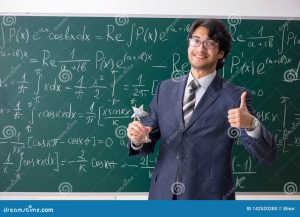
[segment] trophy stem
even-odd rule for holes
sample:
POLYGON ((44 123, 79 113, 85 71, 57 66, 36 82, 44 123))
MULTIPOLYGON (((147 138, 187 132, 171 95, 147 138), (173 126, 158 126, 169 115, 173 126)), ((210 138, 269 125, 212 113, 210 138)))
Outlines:
MULTIPOLYGON (((148 115, 148 113, 147 113, 143 110, 143 106, 142 104, 139 108, 133 107, 132 107, 134 111, 134 114, 130 117, 134 118, 134 121, 138 121, 141 122, 140 117, 142 117, 148 115)), ((149 138, 149 133, 147 132, 144 136, 144 137, 141 141, 137 141, 137 142, 142 143, 148 143, 152 141, 149 138)))

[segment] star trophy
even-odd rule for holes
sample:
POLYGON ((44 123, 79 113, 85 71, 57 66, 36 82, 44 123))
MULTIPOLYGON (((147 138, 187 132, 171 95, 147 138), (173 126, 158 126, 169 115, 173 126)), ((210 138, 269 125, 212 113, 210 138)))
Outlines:
MULTIPOLYGON (((134 113, 131 117, 132 119, 133 117, 135 121, 137 121, 141 122, 140 119, 141 117, 149 115, 148 114, 148 113, 144 111, 143 105, 142 104, 139 108, 133 107, 132 107, 134 111, 134 113)), ((133 143, 137 143, 141 144, 145 143, 149 143, 152 141, 149 138, 149 132, 147 132, 144 136, 144 138, 140 140, 136 141, 132 141, 133 143)))

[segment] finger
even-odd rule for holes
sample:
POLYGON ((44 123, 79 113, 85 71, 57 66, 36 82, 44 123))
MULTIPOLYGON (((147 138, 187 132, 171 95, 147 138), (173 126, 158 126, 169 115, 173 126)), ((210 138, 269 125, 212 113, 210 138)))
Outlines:
POLYGON ((241 96, 240 108, 246 108, 246 97, 247 93, 248 92, 244 91, 241 96))
POLYGON ((241 118, 241 114, 240 113, 236 113, 234 114, 228 115, 228 119, 233 119, 239 121, 241 118))
POLYGON ((240 125, 236 123, 233 123, 229 125, 232 127, 235 128, 240 128, 240 125))
POLYGON ((131 128, 135 126, 138 127, 142 128, 143 125, 139 122, 138 121, 134 121, 130 123, 129 122, 128 128, 131 128))
POLYGON ((234 120, 228 120, 228 123, 231 124, 235 124, 237 122, 234 120))
POLYGON ((237 114, 230 114, 226 117, 228 117, 228 119, 235 119, 236 115, 237 114))
POLYGON ((228 110, 228 115, 232 114, 236 114, 239 110, 239 108, 234 108, 236 109, 232 109, 228 110))
POLYGON ((140 129, 140 127, 135 125, 135 127, 134 125, 131 129, 131 132, 136 135, 139 136, 146 133, 145 132, 141 127, 140 129))
POLYGON ((228 119, 228 122, 231 124, 238 124, 239 122, 237 120, 233 119, 228 119))
POLYGON ((127 135, 130 140, 133 140, 135 136, 131 131, 130 128, 127 128, 127 135))
POLYGON ((132 138, 133 137, 137 136, 137 135, 132 129, 128 128, 127 131, 127 135, 131 140, 132 138))
POLYGON ((136 134, 134 133, 130 133, 128 137, 129 137, 130 140, 139 140, 141 136, 141 135, 136 134))
POLYGON ((138 127, 146 133, 147 131, 146 127, 140 122, 138 121, 134 121, 133 124, 138 127))
POLYGON ((131 122, 133 123, 129 124, 129 128, 130 130, 134 130, 134 131, 142 133, 146 133, 146 128, 139 122, 131 122))
POLYGON ((238 121, 234 121, 230 120, 232 121, 228 121, 231 127, 237 127, 238 128, 240 124, 238 121))

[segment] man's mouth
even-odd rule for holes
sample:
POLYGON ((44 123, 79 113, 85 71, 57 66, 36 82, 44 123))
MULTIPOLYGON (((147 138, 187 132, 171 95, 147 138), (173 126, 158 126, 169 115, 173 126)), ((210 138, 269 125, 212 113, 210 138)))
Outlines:
POLYGON ((198 59, 206 59, 207 57, 208 56, 201 54, 196 54, 198 53, 194 54, 193 55, 198 59))

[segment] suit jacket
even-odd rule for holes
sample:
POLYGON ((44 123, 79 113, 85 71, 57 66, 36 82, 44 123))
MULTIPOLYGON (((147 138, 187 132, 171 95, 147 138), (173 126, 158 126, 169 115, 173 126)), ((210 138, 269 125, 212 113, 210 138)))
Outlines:
MULTIPOLYGON (((224 80, 217 74, 199 102, 194 110, 188 126, 184 127, 183 119, 182 104, 184 93, 188 75, 182 76, 180 80, 174 81, 171 79, 163 81, 159 84, 149 108, 149 115, 142 118, 142 123, 146 126, 152 126, 153 130, 150 134, 151 143, 146 144, 139 150, 133 150, 129 144, 129 155, 139 155, 143 156, 153 152, 155 144, 160 138, 160 148, 156 165, 152 174, 149 195, 149 199, 172 199, 174 192, 174 183, 179 184, 177 191, 177 199, 235 199, 231 162, 232 156, 232 146, 237 135, 239 137, 245 148, 258 162, 268 164, 272 163, 275 157, 276 149, 274 138, 268 130, 262 125, 262 134, 260 138, 256 139, 249 136, 244 129, 231 128, 228 122, 227 115, 228 110, 239 107, 240 103, 240 96, 245 89, 234 85, 224 80)), ((251 105, 251 98, 248 92, 246 101, 249 112, 254 115, 253 109, 251 105)))

